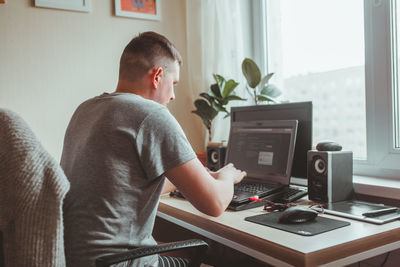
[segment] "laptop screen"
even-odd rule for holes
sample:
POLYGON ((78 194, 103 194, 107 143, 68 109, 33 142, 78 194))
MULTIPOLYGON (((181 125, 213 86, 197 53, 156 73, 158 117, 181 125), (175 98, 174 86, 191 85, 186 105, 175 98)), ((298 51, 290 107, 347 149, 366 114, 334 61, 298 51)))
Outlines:
POLYGON ((236 168, 246 171, 247 175, 246 181, 257 182, 280 183, 285 185, 290 183, 290 177, 293 159, 297 126, 297 120, 271 120, 265 121, 232 122, 225 163, 233 163, 236 168))

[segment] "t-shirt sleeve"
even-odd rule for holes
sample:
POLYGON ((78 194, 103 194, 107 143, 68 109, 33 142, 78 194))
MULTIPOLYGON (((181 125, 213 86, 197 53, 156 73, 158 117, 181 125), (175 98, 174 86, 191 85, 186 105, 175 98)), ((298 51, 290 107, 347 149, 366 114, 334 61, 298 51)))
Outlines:
POLYGON ((152 114, 147 116, 141 124, 136 139, 137 150, 143 167, 146 174, 149 179, 153 179, 162 175, 167 171, 184 163, 196 157, 196 155, 186 137, 180 125, 166 108, 162 108, 153 112, 152 114))

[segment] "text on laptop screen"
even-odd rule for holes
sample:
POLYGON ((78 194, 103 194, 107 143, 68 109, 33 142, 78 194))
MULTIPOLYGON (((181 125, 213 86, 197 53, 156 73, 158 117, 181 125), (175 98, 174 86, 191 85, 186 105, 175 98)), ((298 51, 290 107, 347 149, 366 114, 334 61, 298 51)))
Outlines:
POLYGON ((230 150, 226 163, 233 163, 238 169, 245 170, 250 178, 259 178, 275 176, 289 176, 290 168, 288 170, 288 162, 290 158, 290 150, 292 130, 291 128, 249 128, 233 127, 229 141, 230 150))

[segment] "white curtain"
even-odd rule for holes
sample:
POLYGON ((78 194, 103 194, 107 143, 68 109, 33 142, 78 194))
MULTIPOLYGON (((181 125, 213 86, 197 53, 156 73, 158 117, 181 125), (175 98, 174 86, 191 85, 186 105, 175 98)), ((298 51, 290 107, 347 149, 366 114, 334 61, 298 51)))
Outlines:
MULTIPOLYGON (((210 85, 215 82, 213 78, 212 74, 219 74, 227 79, 233 79, 240 83, 235 92, 240 96, 244 98, 249 98, 244 89, 245 81, 241 69, 241 63, 244 58, 244 42, 251 40, 244 40, 242 18, 243 17, 240 0, 186 0, 187 16, 187 43, 189 78, 189 85, 192 91, 193 101, 198 98, 201 92, 208 92, 210 85)), ((230 117, 223 119, 225 114, 221 113, 213 120, 212 137, 212 142, 228 141, 230 121, 230 117)), ((233 101, 232 105, 240 105, 239 101, 233 101)), ((206 133, 205 144, 208 144, 208 136, 206 133)))

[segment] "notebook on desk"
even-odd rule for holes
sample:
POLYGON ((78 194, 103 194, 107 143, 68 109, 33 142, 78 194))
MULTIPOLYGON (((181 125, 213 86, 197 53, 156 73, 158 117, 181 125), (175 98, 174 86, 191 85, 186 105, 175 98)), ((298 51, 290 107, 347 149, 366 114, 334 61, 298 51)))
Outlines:
POLYGON ((247 177, 235 186, 235 190, 233 198, 231 202, 231 207, 241 203, 248 202, 250 197, 255 196, 262 198, 272 194, 275 194, 289 186, 294 152, 298 120, 270 120, 267 121, 232 122, 225 163, 233 163, 236 168, 247 172, 247 177))

